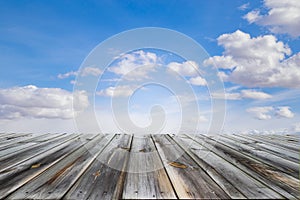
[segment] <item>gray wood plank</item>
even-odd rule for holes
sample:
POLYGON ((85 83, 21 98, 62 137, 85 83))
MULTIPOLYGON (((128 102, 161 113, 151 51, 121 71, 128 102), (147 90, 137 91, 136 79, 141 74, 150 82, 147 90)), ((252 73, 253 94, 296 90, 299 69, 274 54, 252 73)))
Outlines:
POLYGON ((7 199, 18 199, 22 198, 33 199, 60 199, 70 188, 81 175, 94 160, 98 154, 103 148, 107 145, 108 141, 103 135, 99 135, 94 139, 90 141, 85 145, 61 160, 47 170, 42 173, 30 181, 25 185, 10 195, 7 199))
POLYGON ((294 162, 298 164, 300 161, 299 153, 294 152, 276 145, 271 145, 273 144, 263 142, 256 139, 253 139, 244 135, 224 135, 222 136, 231 138, 236 141, 249 146, 254 147, 257 149, 268 152, 283 158, 294 162))
POLYGON ((0 141, 2 141, 0 142, 5 141, 21 137, 31 136, 33 134, 29 133, 9 133, 7 134, 2 134, 0 137, 0 141))
POLYGON ((10 168, 19 164, 44 152, 47 151, 60 144, 70 140, 77 136, 75 135, 65 135, 58 137, 53 138, 55 139, 50 140, 46 143, 42 143, 38 145, 34 146, 16 154, 11 154, 7 156, 1 157, 0 168, 0 173, 2 173, 6 171, 10 168))
POLYGON ((252 134, 254 135, 248 135, 248 137, 252 137, 256 139, 260 139, 260 140, 265 142, 267 143, 271 143, 271 144, 286 148, 287 149, 292 150, 296 152, 299 152, 300 148, 300 144, 296 144, 293 142, 286 142, 282 140, 274 139, 276 138, 266 135, 256 135, 252 134))
POLYGON ((179 198, 191 199, 204 198, 219 198, 228 199, 229 197, 209 176, 205 171, 201 169, 193 159, 182 149, 172 140, 165 135, 153 135, 154 142, 165 167, 169 177, 179 198))
POLYGON ((5 174, 1 174, 0 187, 0 200, 6 197, 13 192, 49 168, 81 147, 89 141, 89 140, 84 141, 85 135, 81 136, 77 135, 79 136, 68 142, 60 145, 52 149, 48 153, 48 151, 21 164, 9 170, 5 174))
POLYGON ((46 142, 52 139, 58 138, 59 137, 63 137, 63 134, 47 134, 49 135, 44 135, 31 138, 27 139, 23 141, 18 142, 6 145, 1 148, 0 149, 0 160, 4 159, 10 156, 18 154, 21 152, 39 145, 44 142, 46 142), (42 138, 44 139, 41 139, 42 138))
POLYGON ((276 155, 269 153, 258 148, 252 147, 232 140, 225 137, 217 137, 216 140, 241 152, 260 161, 260 162, 265 163, 295 177, 295 178, 299 178, 299 164, 285 159, 276 155))
POLYGON ((6 137, 1 139, 0 142, 0 149, 2 149, 2 147, 7 145, 12 144, 17 142, 26 140, 32 138, 36 137, 37 136, 41 134, 27 134, 25 135, 24 135, 16 137, 6 137))
POLYGON ((201 136, 202 135, 191 136, 187 135, 205 147, 209 149, 221 157, 229 162, 233 165, 244 171, 245 173, 254 178, 258 181, 269 187, 283 196, 287 198, 292 199, 299 196, 299 193, 297 185, 299 185, 299 182, 300 181, 289 175, 284 173, 273 167, 265 164, 244 154, 237 150, 231 148, 227 146, 222 143, 216 141, 209 137, 201 136))
POLYGON ((176 195, 174 191, 171 183, 169 179, 152 140, 148 134, 143 136, 136 136, 133 138, 131 151, 128 166, 128 171, 125 182, 123 192, 122 199, 177 199, 176 195))
POLYGON ((125 170, 129 156, 129 152, 131 144, 132 136, 128 135, 124 135, 116 134, 112 141, 105 148, 97 157, 93 163, 89 167, 86 171, 64 197, 64 199, 117 199, 121 198, 123 185, 124 183, 126 173, 125 170))
POLYGON ((229 162, 223 158, 217 155, 216 153, 187 137, 180 136, 173 138, 177 141, 183 146, 188 147, 187 151, 191 153, 190 154, 203 169, 224 189, 231 198, 251 198, 249 199, 258 198, 262 199, 265 198, 284 198, 282 196, 267 186, 258 181, 242 171, 242 170, 233 165, 229 162))

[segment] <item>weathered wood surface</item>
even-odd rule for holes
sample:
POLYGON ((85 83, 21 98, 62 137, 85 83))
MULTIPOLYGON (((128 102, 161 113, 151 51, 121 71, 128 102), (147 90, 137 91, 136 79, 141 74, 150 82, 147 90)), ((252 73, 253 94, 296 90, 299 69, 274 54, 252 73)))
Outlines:
POLYGON ((140 198, 145 199, 145 198, 156 199, 175 199, 177 198, 167 174, 163 166, 158 153, 150 136, 151 135, 143 135, 145 136, 134 137, 133 140, 131 150, 130 157, 127 170, 128 171, 125 182, 123 192, 122 199, 136 199, 140 198))
POLYGON ((56 134, 0 133, 0 199, 141 199, 151 199, 224 198, 248 198, 299 199, 299 155, 300 139, 298 135, 191 135, 180 135, 176 136, 164 135, 137 135, 115 134, 108 135, 78 134, 56 134))

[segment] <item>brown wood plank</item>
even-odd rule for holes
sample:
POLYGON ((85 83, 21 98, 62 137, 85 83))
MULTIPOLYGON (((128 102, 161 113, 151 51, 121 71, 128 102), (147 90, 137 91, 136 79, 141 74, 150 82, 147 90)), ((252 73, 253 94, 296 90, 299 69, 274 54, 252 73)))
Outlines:
POLYGON ((193 159, 171 139, 165 135, 153 135, 154 142, 157 149, 172 183, 178 197, 187 199, 210 198, 222 198, 228 199, 229 197, 208 175, 205 171, 201 169, 193 159))
POLYGON ((64 199, 117 199, 121 198, 123 185, 124 183, 126 173, 125 170, 129 156, 129 152, 131 144, 132 136, 128 135, 124 135, 116 134, 112 141, 104 149, 101 154, 99 154, 95 160, 81 177, 64 197, 64 199), (112 166, 117 166, 119 169, 112 168, 112 166))
POLYGON ((123 192, 122 199, 148 199, 152 198, 159 199, 177 199, 176 195, 162 163, 150 135, 145 135, 143 136, 136 136, 133 138, 131 151, 128 166, 128 171, 125 182, 123 192))
POLYGON ((267 198, 284 198, 282 196, 267 186, 258 181, 247 174, 223 158, 219 156, 214 152, 189 138, 189 137, 180 136, 173 138, 186 148, 189 153, 204 170, 224 189, 231 198, 251 198, 249 199, 258 198, 262 199, 267 198))
POLYGON ((221 157, 229 162, 233 165, 244 171, 245 173, 254 178, 258 181, 269 187, 283 196, 287 198, 294 198, 299 196, 298 186, 300 181, 293 177, 271 166, 267 165, 240 152, 212 139, 212 138, 199 135, 195 136, 191 136, 187 135, 205 147, 209 149, 221 157))
POLYGON ((4 198, 40 174, 59 161, 66 157, 73 152, 81 147, 90 140, 83 140, 90 137, 83 136, 79 136, 67 143, 62 144, 54 148, 50 151, 40 155, 25 162, 19 165, 8 170, 5 174, 1 174, 0 187, 0 199, 4 198))
POLYGON ((91 163, 95 158, 98 153, 104 148, 108 141, 103 135, 99 135, 91 141, 71 154, 61 160, 38 176, 33 179, 25 185, 10 195, 8 198, 15 199, 25 198, 30 199, 57 199, 62 198, 64 194, 65 194, 91 163))

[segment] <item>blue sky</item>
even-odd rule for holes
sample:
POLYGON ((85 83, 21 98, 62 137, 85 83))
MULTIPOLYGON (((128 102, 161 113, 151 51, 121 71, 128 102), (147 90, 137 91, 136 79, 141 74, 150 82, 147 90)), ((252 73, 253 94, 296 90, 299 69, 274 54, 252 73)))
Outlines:
MULTIPOLYGON (((159 27, 178 31, 192 38, 206 50, 210 57, 204 63, 196 63, 200 71, 202 66, 211 67, 213 62, 220 72, 219 76, 224 80, 226 101, 226 117, 223 131, 266 132, 300 131, 300 81, 300 23, 300 6, 298 0, 291 0, 283 2, 272 0, 231 0, 212 0, 210 1, 0 1, 0 104, 0 131, 59 132, 67 132, 76 131, 70 108, 73 98, 78 97, 80 104, 73 112, 80 113, 91 104, 91 99, 85 97, 84 91, 78 91, 73 97, 74 80, 83 61, 98 44, 110 37, 121 32, 136 28, 149 27, 159 27)), ((161 65, 167 69, 183 73, 185 78, 190 82, 198 97, 197 102, 201 111, 197 117, 206 128, 211 118, 211 102, 207 98, 207 88, 200 79, 179 69, 186 67, 183 60, 173 55, 163 57, 162 52, 145 49, 140 53, 135 55, 131 65, 140 62, 144 64, 161 65), (153 53, 158 60, 150 61, 147 52, 153 53)), ((150 108, 158 102, 148 101, 151 97, 160 97, 157 101, 171 113, 165 116, 171 118, 166 124, 166 131, 173 131, 180 121, 180 116, 172 111, 179 109, 169 93, 154 87, 149 87, 133 96, 136 102, 130 105, 131 120, 144 125, 151 123, 150 108)), ((118 89, 115 82, 103 81, 98 88, 95 106, 99 121, 105 124, 105 131, 119 131, 112 119, 106 122, 102 119, 112 115, 110 108, 111 90, 118 89)), ((134 81, 130 80, 119 91, 120 97, 128 96, 134 85, 141 84, 135 77, 134 81)), ((113 64, 103 76, 113 80, 123 76, 113 64)), ((101 72, 94 69, 87 69, 84 73, 90 76, 100 76, 101 72)), ((225 99, 215 90, 210 98, 217 99, 225 99)), ((122 69, 121 59, 115 61, 115 65, 122 69)), ((166 73, 158 70, 150 76, 156 76, 166 73)), ((167 77, 173 77, 166 72, 167 77)), ((117 100, 119 95, 113 95, 117 100)), ((191 108, 186 108, 192 114, 191 108)), ((95 131, 87 128, 86 131, 95 131)))

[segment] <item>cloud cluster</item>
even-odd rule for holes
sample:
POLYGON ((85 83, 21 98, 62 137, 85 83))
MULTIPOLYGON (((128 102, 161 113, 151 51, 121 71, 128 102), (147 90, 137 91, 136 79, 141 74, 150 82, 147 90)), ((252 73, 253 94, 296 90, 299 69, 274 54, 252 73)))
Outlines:
POLYGON ((294 117, 294 113, 290 110, 290 107, 286 106, 274 107, 270 106, 266 106, 264 107, 255 107, 249 108, 246 110, 247 112, 252 114, 256 119, 263 120, 271 119, 272 117, 272 115, 274 115, 280 118, 292 118, 294 117))
POLYGON ((81 111, 85 109, 89 104, 88 99, 86 92, 82 91, 78 91, 73 93, 67 91, 59 88, 39 88, 32 85, 21 87, 16 87, 5 89, 0 89, 0 118, 5 119, 14 119, 22 117, 39 118, 52 118, 69 119, 73 118, 76 113, 81 111), (76 106, 73 111, 73 99, 77 102, 76 106))
POLYGON ((144 50, 140 50, 127 54, 125 54, 118 58, 121 60, 117 62, 115 66, 109 67, 109 69, 108 70, 118 75, 125 76, 122 78, 129 80, 138 80, 148 78, 148 73, 155 70, 155 67, 159 64, 159 60, 158 56, 154 53, 148 52, 142 51, 144 50))
POLYGON ((182 77, 191 77, 188 81, 190 84, 198 86, 205 86, 207 85, 207 81, 202 77, 200 76, 201 70, 200 72, 199 66, 196 62, 192 61, 187 61, 180 63, 176 62, 172 62, 167 65, 167 72, 172 74, 184 76, 182 77))
POLYGON ((209 58, 204 61, 204 65, 214 66, 220 70, 219 76, 224 80, 249 87, 275 87, 300 88, 300 52, 288 58, 285 56, 291 54, 290 48, 282 42, 277 40, 275 36, 269 35, 260 36, 252 38, 250 35, 239 30, 235 32, 230 34, 224 34, 218 37, 218 44, 224 47, 224 51, 222 56, 214 56, 209 58))
POLYGON ((294 37, 300 37, 300 0, 290 0, 286 1, 278 0, 264 0, 264 5, 268 10, 266 14, 261 14, 262 10, 256 9, 246 14, 244 17, 249 23, 256 23, 256 24, 268 27, 271 32, 276 33, 286 33, 294 37))

